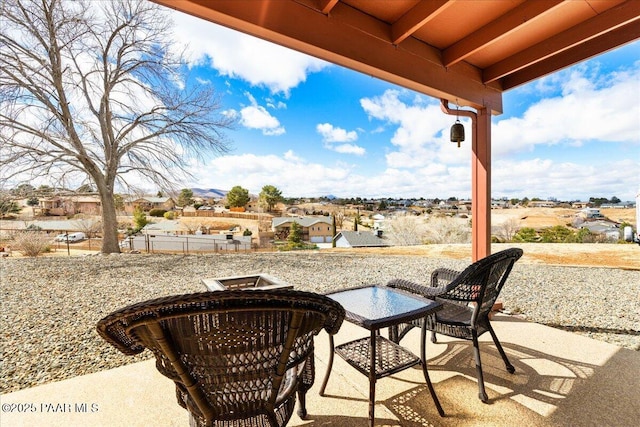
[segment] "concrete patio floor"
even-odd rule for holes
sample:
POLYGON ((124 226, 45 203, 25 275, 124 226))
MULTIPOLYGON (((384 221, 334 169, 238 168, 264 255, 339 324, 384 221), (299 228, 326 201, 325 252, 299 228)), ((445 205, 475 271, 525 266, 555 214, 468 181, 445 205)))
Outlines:
MULTIPOLYGON (((440 426, 636 426, 640 417, 640 353, 574 334, 499 314, 492 323, 516 371, 514 375, 508 373, 488 334, 481 336, 481 353, 489 404, 479 402, 471 343, 440 336, 438 344, 427 343, 429 373, 446 415, 443 419, 438 414, 424 382, 421 370, 418 366, 378 381, 376 388, 376 426, 440 426)), ((19 391, 1 396, 0 426, 128 426, 188 426, 188 414, 176 403, 173 383, 157 372, 152 360, 19 391)), ((318 395, 318 391, 324 377, 328 355, 328 338, 323 331, 316 339, 316 383, 307 396, 308 419, 303 421, 293 414, 289 426, 367 426, 369 380, 336 356, 324 398, 318 395)), ((368 331, 345 322, 336 339, 336 344, 368 335, 368 331)), ((413 330, 401 343, 419 355, 419 331, 413 330)))

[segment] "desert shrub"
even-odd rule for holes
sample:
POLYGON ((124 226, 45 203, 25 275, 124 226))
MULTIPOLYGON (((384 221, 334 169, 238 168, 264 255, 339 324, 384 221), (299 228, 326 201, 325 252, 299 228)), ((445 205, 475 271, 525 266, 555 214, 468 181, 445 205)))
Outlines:
POLYGON ((168 220, 172 220, 176 218, 176 215, 174 211, 168 211, 163 214, 164 218, 168 220))
POLYGON ((164 215, 167 211, 163 209, 159 209, 155 208, 157 209, 151 209, 149 212, 149 216, 156 217, 163 217, 164 215))
POLYGON ((514 236, 513 241, 516 242, 540 242, 540 237, 536 231, 536 230, 530 227, 524 227, 517 232, 514 236))
POLYGON ((556 225, 558 226, 549 227, 542 230, 542 242, 547 243, 564 243, 571 242, 575 241, 574 234, 571 230, 566 227, 561 225, 556 225))
POLYGON ((51 250, 51 237, 45 233, 30 231, 21 233, 17 233, 14 237, 13 249, 21 252, 24 256, 35 257, 51 250))
POLYGON ((249 229, 245 229, 243 232, 243 236, 250 236, 252 235, 252 231, 249 229))

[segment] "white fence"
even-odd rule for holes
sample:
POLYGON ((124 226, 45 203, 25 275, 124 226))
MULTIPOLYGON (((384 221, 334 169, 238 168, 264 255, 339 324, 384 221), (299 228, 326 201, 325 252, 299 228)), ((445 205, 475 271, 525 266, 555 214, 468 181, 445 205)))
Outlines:
POLYGON ((251 236, 213 235, 179 235, 177 236, 148 234, 140 236, 132 236, 124 239, 121 243, 122 250, 133 250, 152 253, 155 252, 179 252, 183 253, 202 252, 231 252, 248 251, 252 249, 251 236))

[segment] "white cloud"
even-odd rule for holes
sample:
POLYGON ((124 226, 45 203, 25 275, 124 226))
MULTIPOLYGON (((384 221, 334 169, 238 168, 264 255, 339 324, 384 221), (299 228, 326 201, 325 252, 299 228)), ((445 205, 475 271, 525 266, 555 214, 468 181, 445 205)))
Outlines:
POLYGON ((325 142, 325 148, 343 154, 352 154, 360 156, 364 155, 366 151, 363 147, 353 144, 347 143, 355 141, 358 139, 358 135, 356 131, 345 131, 347 130, 332 125, 328 123, 325 123, 316 125, 316 130, 323 138, 323 142, 325 142), (334 144, 336 143, 345 143, 343 144, 334 144))
POLYGON ((325 123, 316 125, 316 131, 323 136, 323 142, 352 142, 357 140, 358 136, 356 131, 346 131, 346 130, 332 125, 328 123, 325 123))
POLYGON ((281 156, 275 155, 260 156, 252 154, 230 155, 213 159, 203 168, 194 169, 197 184, 227 190, 236 185, 240 185, 256 195, 263 186, 268 184, 277 186, 286 196, 299 196, 315 194, 335 194, 336 183, 341 183, 340 188, 344 187, 344 182, 350 182, 350 170, 342 165, 333 167, 309 162, 297 156, 290 150, 281 156))
POLYGON ((333 145, 329 147, 333 150, 339 153, 346 154, 352 154, 360 156, 364 155, 367 152, 364 148, 354 144, 341 144, 337 145, 333 145))
POLYGON ((175 23, 174 38, 179 42, 177 46, 187 46, 186 51, 187 58, 192 65, 200 65, 207 64, 216 69, 221 75, 242 79, 255 86, 265 86, 273 93, 281 93, 288 95, 290 90, 306 80, 308 73, 317 72, 331 65, 326 62, 281 46, 259 39, 183 13, 172 11, 171 16, 175 23))
MULTIPOLYGON (((278 119, 270 114, 265 107, 259 105, 255 99, 250 93, 246 93, 251 105, 241 109, 239 113, 232 110, 234 114, 240 114, 240 124, 250 129, 262 130, 263 135, 270 136, 276 136, 284 134, 286 132, 285 128, 281 125, 278 119)), ((224 114, 229 114, 228 112, 224 114)))
MULTIPOLYGON (((438 101, 420 96, 408 91, 392 90, 387 90, 381 96, 361 99, 361 106, 370 118, 384 121, 387 125, 397 127, 390 141, 397 150, 389 151, 386 156, 387 164, 390 168, 416 168, 425 167, 434 162, 443 162, 448 164, 468 162, 468 155, 465 151, 456 149, 455 145, 449 142, 449 128, 456 119, 442 113, 438 101)), ((469 124, 465 120, 461 120, 466 125, 469 136, 467 140, 471 140, 469 124)))
POLYGON ((596 163, 582 163, 566 161, 559 162, 549 159, 534 158, 534 159, 518 161, 500 160, 494 162, 492 177, 492 194, 496 197, 537 197, 542 198, 555 197, 561 200, 568 200, 577 199, 586 200, 590 197, 605 197, 609 198, 615 196, 629 200, 637 188, 629 188, 629 182, 638 185, 639 179, 640 162, 636 159, 631 159, 616 161, 604 161, 596 163))
POLYGON ((578 147, 589 141, 640 144, 640 67, 599 77, 589 77, 590 70, 581 65, 553 77, 553 82, 558 85, 562 95, 546 98, 532 104, 521 117, 493 120, 493 154, 500 155, 531 150, 538 145, 552 145, 561 144, 578 147))

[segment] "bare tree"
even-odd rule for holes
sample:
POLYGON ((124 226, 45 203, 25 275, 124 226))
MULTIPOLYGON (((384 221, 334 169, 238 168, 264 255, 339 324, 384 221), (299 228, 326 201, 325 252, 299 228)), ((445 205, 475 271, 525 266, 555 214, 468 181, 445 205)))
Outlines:
POLYGON ((423 244, 425 229, 422 219, 419 219, 412 216, 404 215, 400 215, 389 221, 387 227, 387 232, 392 242, 396 245, 406 246, 423 244))
POLYGON ((514 218, 510 218, 504 222, 500 225, 498 233, 500 237, 504 239, 505 242, 512 242, 513 238, 520 228, 518 220, 514 218))
POLYGON ((229 149, 221 131, 232 127, 234 119, 219 114, 220 104, 213 90, 208 86, 185 87, 182 57, 174 53, 170 22, 160 7, 148 1, 116 0, 106 2, 47 0, 12 0, 1 2, 0 57, 0 180, 16 180, 39 176, 52 180, 89 179, 99 193, 102 206, 103 240, 102 253, 119 252, 114 191, 116 184, 125 189, 142 179, 168 190, 176 188, 179 179, 188 176, 187 167, 191 157, 200 158, 206 152, 221 153, 229 149))
POLYGON ((88 238, 94 237, 101 231, 102 227, 101 222, 98 220, 89 216, 86 216, 82 214, 77 214, 73 223, 74 228, 86 234, 88 238))
POLYGON ((443 217, 431 216, 427 223, 427 234, 426 232, 427 243, 434 244, 457 243, 470 243, 471 239, 471 229, 468 224, 456 218, 450 217, 443 217))

